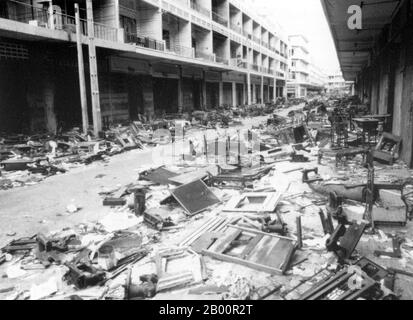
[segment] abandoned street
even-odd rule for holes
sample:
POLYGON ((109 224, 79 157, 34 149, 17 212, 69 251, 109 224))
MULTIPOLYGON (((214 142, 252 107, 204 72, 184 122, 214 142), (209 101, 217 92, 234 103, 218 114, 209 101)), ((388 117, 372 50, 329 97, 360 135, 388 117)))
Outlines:
POLYGON ((201 312, 190 301, 220 301, 215 304, 204 304, 210 315, 257 315, 256 301, 321 300, 413 300, 413 79, 413 0, 387 1, 362 1, 359 5, 350 0, 8 0, 0 1, 0 300, 133 300, 155 305, 157 301, 167 301, 158 309, 147 309, 153 316, 197 318, 201 312))

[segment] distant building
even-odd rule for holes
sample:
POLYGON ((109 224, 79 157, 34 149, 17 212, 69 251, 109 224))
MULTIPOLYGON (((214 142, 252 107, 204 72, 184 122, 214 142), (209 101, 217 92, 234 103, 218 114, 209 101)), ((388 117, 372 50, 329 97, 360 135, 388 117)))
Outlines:
POLYGON ((307 96, 311 92, 324 93, 327 82, 327 75, 314 63, 309 50, 309 42, 304 35, 289 35, 290 47, 290 63, 289 78, 287 82, 287 96, 293 98, 302 98, 307 96))
POLYGON ((346 95, 351 95, 353 92, 354 82, 352 81, 346 81, 343 77, 342 73, 339 71, 328 76, 327 93, 331 95, 335 95, 339 96, 346 95))

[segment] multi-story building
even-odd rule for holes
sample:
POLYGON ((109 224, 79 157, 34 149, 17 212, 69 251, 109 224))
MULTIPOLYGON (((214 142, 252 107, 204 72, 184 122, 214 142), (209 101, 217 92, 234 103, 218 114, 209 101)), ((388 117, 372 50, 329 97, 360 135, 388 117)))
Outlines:
POLYGON ((233 0, 11 0, 1 0, 0 6, 0 129, 14 132, 40 130, 54 131, 60 126, 68 128, 80 124, 86 118, 81 109, 81 94, 79 89, 78 46, 75 18, 75 2, 79 5, 79 26, 80 42, 83 46, 88 118, 94 119, 95 129, 105 124, 137 118, 142 114, 150 118, 158 114, 210 109, 225 104, 235 106, 244 104, 265 103, 285 94, 288 59, 288 38, 272 28, 264 19, 255 15, 254 11, 233 0))
POLYGON ((301 98, 306 97, 309 92, 314 92, 321 93, 325 92, 325 88, 327 83, 327 76, 325 72, 314 63, 309 48, 309 40, 303 35, 299 34, 289 36, 290 46, 290 63, 289 78, 287 84, 287 91, 289 97, 301 98))
POLYGON ((287 85, 287 92, 289 97, 301 98, 307 96, 307 89, 309 82, 309 78, 310 72, 309 68, 310 64, 310 55, 308 47, 308 41, 306 37, 302 35, 289 35, 290 49, 290 68, 289 77, 287 85))
POLYGON ((327 92, 331 95, 338 95, 338 96, 354 94, 354 82, 352 81, 346 81, 343 77, 343 76, 340 70, 329 75, 328 78, 327 92))

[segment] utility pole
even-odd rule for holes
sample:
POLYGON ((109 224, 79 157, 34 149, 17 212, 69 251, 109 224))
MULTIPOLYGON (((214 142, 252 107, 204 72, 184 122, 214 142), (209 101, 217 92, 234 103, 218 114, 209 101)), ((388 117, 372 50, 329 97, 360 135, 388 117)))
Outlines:
POLYGON ((102 129, 102 123, 100 105, 100 99, 98 79, 98 74, 96 54, 96 49, 94 41, 94 30, 93 13, 92 0, 86 0, 87 12, 87 24, 89 43, 89 55, 90 77, 91 83, 92 105, 92 111, 93 119, 94 133, 95 137, 98 137, 99 133, 102 129))
POLYGON ((89 121, 88 119, 87 100, 86 91, 86 87, 84 71, 84 64, 82 42, 82 34, 80 20, 79 7, 78 2, 74 4, 75 9, 76 31, 77 46, 78 62, 79 84, 80 90, 80 95, 82 114, 82 123, 83 133, 86 135, 88 132, 89 121))

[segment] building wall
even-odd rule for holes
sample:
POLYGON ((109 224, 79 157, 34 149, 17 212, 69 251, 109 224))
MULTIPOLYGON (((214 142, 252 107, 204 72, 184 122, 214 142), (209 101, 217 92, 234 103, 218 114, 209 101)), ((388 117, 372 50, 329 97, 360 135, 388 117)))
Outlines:
MULTIPOLYGON (((370 103, 370 111, 374 114, 384 114, 391 113, 392 119, 390 129, 393 134, 401 136, 402 142, 401 159, 405 161, 409 166, 413 165, 413 98, 413 25, 411 21, 400 32, 400 41, 386 45, 382 50, 377 50, 381 54, 373 57, 371 65, 366 67, 359 75, 357 79, 357 92, 359 97, 366 103, 370 103)), ((413 8, 410 8, 411 12, 410 18, 413 14, 413 8)))

